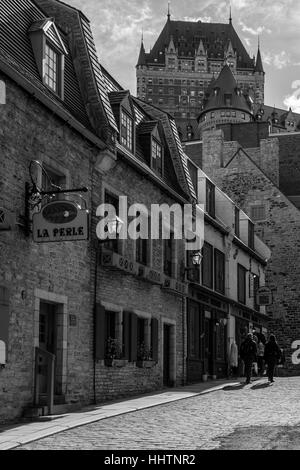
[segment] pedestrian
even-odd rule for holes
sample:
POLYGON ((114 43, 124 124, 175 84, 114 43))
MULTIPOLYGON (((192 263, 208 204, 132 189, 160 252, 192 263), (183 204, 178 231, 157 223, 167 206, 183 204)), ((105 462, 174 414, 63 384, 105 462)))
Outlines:
POLYGON ((231 373, 234 377, 237 377, 238 375, 238 348, 235 340, 233 340, 233 342, 231 344, 230 351, 229 362, 231 373))
POLYGON ((245 367, 246 384, 249 384, 251 380, 251 374, 253 362, 256 362, 257 352, 257 347, 255 342, 253 339, 253 335, 250 333, 248 333, 246 338, 242 343, 240 349, 240 356, 244 363, 245 367))
MULTIPOLYGON (((255 361, 253 363, 253 375, 257 377, 258 375, 258 359, 256 355, 255 361)), ((254 329, 253 334, 253 340, 255 341, 257 349, 258 349, 258 345, 259 341, 256 331, 254 329)))
POLYGON ((274 381, 274 371, 276 366, 279 362, 281 357, 281 350, 279 347, 275 337, 273 334, 271 334, 268 341, 265 346, 264 357, 267 367, 268 381, 271 383, 275 382, 274 381))
POLYGON ((260 376, 263 376, 264 372, 264 355, 265 347, 263 342, 260 338, 257 347, 257 354, 258 368, 258 372, 260 376))

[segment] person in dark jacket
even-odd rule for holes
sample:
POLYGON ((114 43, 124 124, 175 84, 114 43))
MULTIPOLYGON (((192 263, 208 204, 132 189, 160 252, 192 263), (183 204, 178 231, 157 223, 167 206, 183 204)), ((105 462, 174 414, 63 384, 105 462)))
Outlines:
POLYGON ((274 382, 274 371, 275 367, 278 363, 281 357, 281 351, 276 341, 275 335, 271 334, 268 341, 265 346, 264 357, 264 359, 267 365, 267 369, 268 379, 270 383, 274 382))
POLYGON ((248 333, 246 338, 242 343, 240 349, 240 356, 243 361, 244 361, 245 367, 246 384, 249 384, 251 379, 251 374, 253 362, 257 362, 257 348, 256 343, 253 339, 253 335, 250 333, 248 333))

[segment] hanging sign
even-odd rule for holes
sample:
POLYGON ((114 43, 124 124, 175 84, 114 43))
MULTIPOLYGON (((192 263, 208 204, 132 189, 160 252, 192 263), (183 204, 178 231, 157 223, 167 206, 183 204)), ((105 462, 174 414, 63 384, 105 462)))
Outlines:
POLYGON ((268 287, 262 286, 258 288, 256 292, 256 301, 257 305, 262 306, 267 306, 272 304, 273 302, 273 296, 271 291, 268 287))
POLYGON ((43 242, 53 242, 70 241, 87 240, 89 235, 88 230, 89 226, 88 221, 88 211, 80 208, 76 203, 69 201, 62 201, 58 200, 49 203, 44 206, 41 211, 33 215, 33 240, 38 243, 43 242))

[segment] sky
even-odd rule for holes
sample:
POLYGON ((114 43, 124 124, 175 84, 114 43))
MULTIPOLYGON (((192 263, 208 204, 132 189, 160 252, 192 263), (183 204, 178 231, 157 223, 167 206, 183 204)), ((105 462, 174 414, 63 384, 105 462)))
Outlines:
MULTIPOLYGON (((300 112, 300 0, 231 0, 232 17, 234 26, 250 56, 256 55, 259 35, 261 53, 265 72, 265 104, 285 109, 291 107, 294 112, 300 112)), ((90 19, 100 62, 125 89, 129 89, 132 94, 136 94, 135 67, 139 55, 142 31, 146 53, 153 46, 167 19, 168 0, 64 0, 69 4, 81 10, 90 19)), ((170 5, 171 19, 178 20, 227 23, 229 16, 229 1, 215 0, 171 0, 170 5)))

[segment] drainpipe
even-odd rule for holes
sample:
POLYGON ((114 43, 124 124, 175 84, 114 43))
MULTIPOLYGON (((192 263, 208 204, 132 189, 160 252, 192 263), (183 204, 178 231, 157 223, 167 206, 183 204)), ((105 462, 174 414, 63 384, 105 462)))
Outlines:
POLYGON ((94 279, 94 283, 93 316, 93 396, 94 404, 97 404, 96 393, 96 316, 97 294, 97 287, 98 265, 99 245, 98 241, 95 247, 95 254, 94 279))
POLYGON ((184 387, 185 383, 185 310, 186 312, 185 305, 186 305, 185 301, 185 297, 183 294, 182 299, 182 384, 184 387))

